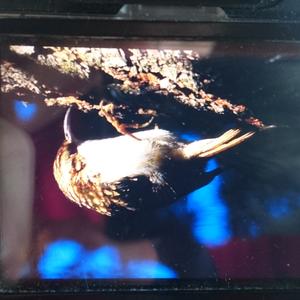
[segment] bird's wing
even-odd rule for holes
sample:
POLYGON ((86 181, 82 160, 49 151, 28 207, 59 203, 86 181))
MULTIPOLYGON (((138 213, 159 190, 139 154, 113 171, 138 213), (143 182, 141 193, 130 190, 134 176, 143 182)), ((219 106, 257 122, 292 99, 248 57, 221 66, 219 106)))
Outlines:
POLYGON ((74 176, 71 181, 71 183, 73 190, 73 195, 76 195, 77 201, 78 204, 86 207, 104 215, 111 216, 113 211, 114 207, 125 207, 128 205, 120 197, 115 184, 105 184, 101 183, 100 178, 95 177, 91 179, 85 176, 77 175, 79 176, 74 176))
POLYGON ((239 136, 241 132, 239 129, 230 129, 220 136, 216 138, 210 139, 201 140, 193 142, 183 147, 182 152, 183 156, 188 159, 197 157, 204 158, 208 158, 218 154, 239 144, 243 142, 253 136, 255 132, 251 132, 251 131, 239 136))
POLYGON ((179 197, 178 196, 172 187, 160 176, 160 180, 154 183, 153 179, 147 176, 142 175, 140 176, 123 178, 121 183, 117 184, 117 192, 120 194, 120 198, 126 203, 126 208, 137 210, 144 210, 161 207, 170 203, 179 197))

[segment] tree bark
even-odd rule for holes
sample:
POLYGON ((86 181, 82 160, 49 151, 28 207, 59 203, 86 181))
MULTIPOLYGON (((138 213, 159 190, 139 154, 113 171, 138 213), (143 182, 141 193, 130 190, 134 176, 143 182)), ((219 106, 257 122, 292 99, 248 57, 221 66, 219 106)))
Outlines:
POLYGON ((199 59, 198 54, 192 51, 170 50, 153 50, 105 48, 54 47, 10 46, 4 53, 1 65, 1 91, 4 98, 22 98, 25 102, 34 100, 43 101, 48 105, 65 106, 75 106, 80 110, 85 111, 96 110, 121 133, 126 133, 128 127, 136 128, 146 127, 158 116, 162 113, 159 106, 152 104, 147 100, 149 95, 159 95, 163 99, 170 99, 179 105, 188 107, 196 111, 209 112, 218 115, 227 115, 243 123, 259 128, 265 127, 263 122, 253 117, 244 105, 236 105, 227 100, 208 93, 204 91, 205 82, 200 82, 199 77, 193 70, 193 61, 199 59), (105 91, 107 88, 117 95, 118 101, 112 100, 105 91), (123 100, 127 97, 137 97, 139 102, 133 104, 123 100), (128 122, 126 117, 129 113, 133 121, 136 116, 138 121, 128 122), (148 121, 142 122, 138 117, 147 117, 148 121), (94 90, 92 96, 88 91, 94 90))

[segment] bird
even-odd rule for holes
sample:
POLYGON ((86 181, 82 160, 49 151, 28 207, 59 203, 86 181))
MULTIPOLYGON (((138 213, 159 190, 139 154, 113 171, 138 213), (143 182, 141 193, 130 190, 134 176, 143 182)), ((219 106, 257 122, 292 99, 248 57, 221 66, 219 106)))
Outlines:
POLYGON ((181 139, 178 133, 159 127, 137 131, 133 135, 121 134, 111 137, 100 138, 78 141, 72 132, 71 123, 71 108, 68 108, 64 118, 63 127, 65 139, 58 151, 53 166, 53 171, 55 179, 60 189, 67 198, 80 206, 85 207, 106 216, 112 216, 123 210, 134 212, 135 211, 152 209, 166 205, 173 202, 198 188, 207 184, 222 171, 219 167, 207 173, 204 167, 209 158, 213 157, 242 143, 252 137, 255 133, 255 129, 244 132, 238 128, 228 130, 216 137, 188 142, 181 139))

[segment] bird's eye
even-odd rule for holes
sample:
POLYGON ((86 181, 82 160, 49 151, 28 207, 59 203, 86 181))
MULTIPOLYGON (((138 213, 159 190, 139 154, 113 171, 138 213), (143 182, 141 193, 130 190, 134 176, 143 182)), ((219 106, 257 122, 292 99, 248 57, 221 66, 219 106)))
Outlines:
POLYGON ((77 146, 74 144, 72 143, 68 145, 68 151, 71 153, 69 154, 73 154, 77 152, 77 146))

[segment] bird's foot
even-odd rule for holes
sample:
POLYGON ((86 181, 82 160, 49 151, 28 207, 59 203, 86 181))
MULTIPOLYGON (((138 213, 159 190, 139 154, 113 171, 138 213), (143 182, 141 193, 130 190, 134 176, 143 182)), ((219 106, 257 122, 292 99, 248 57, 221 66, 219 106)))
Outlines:
MULTIPOLYGON (((141 140, 138 138, 132 133, 128 131, 129 128, 134 129, 139 129, 147 127, 151 124, 154 118, 153 114, 148 121, 141 124, 137 123, 130 124, 122 123, 115 115, 115 106, 113 103, 109 103, 105 104, 103 100, 100 103, 99 115, 107 120, 117 131, 123 135, 128 135, 132 137, 137 140, 141 140)), ((149 114, 151 113, 150 111, 149 114)))

